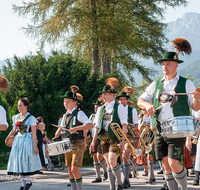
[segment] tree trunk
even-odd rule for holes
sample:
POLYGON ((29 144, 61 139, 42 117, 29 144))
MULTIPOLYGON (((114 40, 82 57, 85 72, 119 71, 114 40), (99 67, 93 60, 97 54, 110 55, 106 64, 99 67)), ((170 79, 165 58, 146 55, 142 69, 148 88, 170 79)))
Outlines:
POLYGON ((92 72, 93 74, 96 73, 97 70, 99 66, 99 55, 98 44, 98 40, 96 36, 97 29, 96 12, 96 4, 95 0, 91 0, 90 3, 91 11, 92 13, 91 24, 93 32, 92 32, 93 37, 92 44, 92 72))

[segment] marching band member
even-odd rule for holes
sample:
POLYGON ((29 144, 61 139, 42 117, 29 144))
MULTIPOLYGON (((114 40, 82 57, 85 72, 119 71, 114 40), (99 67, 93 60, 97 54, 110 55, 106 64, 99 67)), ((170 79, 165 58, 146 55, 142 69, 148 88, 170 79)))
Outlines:
MULTIPOLYGON (((108 176, 111 190, 115 190, 115 178, 117 181, 117 190, 122 190, 121 173, 120 168, 118 162, 117 164, 117 160, 118 156, 117 155, 119 151, 118 145, 119 141, 110 127, 110 123, 115 123, 119 124, 125 134, 126 134, 127 130, 127 109, 122 105, 117 103, 115 100, 116 87, 120 85, 117 79, 113 78, 109 78, 106 82, 106 86, 104 86, 102 91, 101 91, 104 102, 105 102, 103 106, 99 107, 96 114, 96 119, 95 132, 92 143, 91 144, 91 151, 94 151, 95 142, 96 142, 98 135, 100 135, 101 143, 103 151, 104 156, 106 160, 108 167, 108 176)), ((121 151, 123 151, 124 145, 124 139, 125 141, 124 137, 120 143, 121 151)))
MULTIPOLYGON (((153 150, 150 150, 152 151, 148 154, 147 154, 146 158, 148 163, 149 169, 149 174, 148 181, 145 182, 151 184, 153 184, 151 183, 155 181, 155 179, 153 167, 154 162, 152 154, 153 154, 153 150)), ((142 128, 145 127, 150 127, 152 122, 152 120, 147 111, 146 110, 142 110, 143 116, 143 118, 141 120, 142 122, 140 126, 139 125, 139 130, 142 131, 142 128)), ((146 173, 148 174, 147 170, 146 173)), ((145 168, 146 170, 148 169, 146 168, 145 168)))
MULTIPOLYGON (((4 108, 0 105, 0 131, 6 131, 8 127, 7 119, 6 116, 6 112, 4 108)), ((8 83, 6 79, 2 76, 0 76, 0 90, 2 89, 7 90, 8 88, 8 83)))
MULTIPOLYGON (((175 46, 178 52, 165 52, 163 58, 157 61, 162 63, 162 67, 164 75, 164 77, 157 80, 153 82, 147 87, 145 92, 139 97, 138 102, 138 106, 143 109, 146 109, 150 116, 152 116, 152 125, 153 129, 158 129, 155 133, 155 151, 157 160, 162 160, 165 170, 165 179, 170 190, 178 190, 178 184, 180 184, 182 190, 187 190, 187 182, 186 169, 179 163, 182 161, 185 138, 163 138, 160 134, 161 130, 160 123, 164 120, 178 116, 189 116, 190 112, 189 107, 190 107, 196 111, 200 110, 200 92, 197 91, 192 81, 178 75, 177 72, 178 64, 184 62, 178 59, 178 53, 184 53, 191 54, 191 47, 188 41, 182 38, 177 38, 172 41, 175 46), (171 102, 171 108, 169 103, 160 109, 156 110, 162 103, 162 99, 158 98, 165 92, 171 95, 175 95, 175 93, 192 93, 192 95, 184 95, 174 96, 173 101, 176 96, 176 100, 171 102)), ((188 136, 186 144, 188 148, 191 146, 191 141, 188 136)))
MULTIPOLYGON (((95 170, 96 174, 96 179, 91 183, 95 183, 102 182, 102 180, 100 174, 100 168, 102 165, 104 175, 103 180, 104 181, 108 178, 107 169, 106 161, 103 157, 101 143, 100 145, 100 141, 99 137, 96 141, 94 148, 95 150, 93 153, 91 150, 91 153, 93 157, 95 170)), ((103 99, 101 95, 94 104, 94 109, 95 113, 91 114, 90 118, 93 123, 94 127, 92 130, 88 131, 93 139, 95 130, 96 119, 95 121, 96 113, 98 108, 103 105, 103 99)))
POLYGON ((73 190, 81 190, 83 189, 82 178, 79 169, 82 165, 84 151, 85 149, 85 145, 83 133, 83 130, 85 130, 93 128, 93 124, 92 123, 84 113, 84 112, 77 109, 76 108, 77 103, 78 99, 77 97, 77 93, 76 92, 80 89, 76 86, 71 86, 71 91, 68 91, 60 98, 64 98, 64 106, 67 111, 63 116, 61 123, 61 127, 57 130, 55 134, 55 138, 57 138, 61 135, 62 139, 68 138, 74 146, 79 148, 79 151, 75 154, 72 152, 65 153, 65 157, 66 165, 68 168, 70 182, 73 190), (61 129, 64 128, 69 129, 69 131, 65 131, 61 129), (75 133, 77 132, 78 134, 75 133))
MULTIPOLYGON (((138 128, 138 122, 137 111, 136 109, 129 106, 128 105, 128 100, 130 97, 130 96, 134 94, 132 87, 127 86, 122 89, 122 90, 116 98, 118 102, 119 103, 123 105, 127 110, 128 114, 128 123, 133 124, 136 129, 138 128)), ((127 142, 126 144, 125 142, 124 150, 124 154, 122 154, 123 169, 124 177, 123 188, 125 189, 129 187, 130 187, 129 175, 130 171, 130 166, 128 162, 129 156, 132 150, 131 149, 127 142)), ((128 131, 126 134, 130 141, 131 142, 135 143, 135 137, 131 136, 131 134, 129 130, 128 131)), ((136 167, 136 159, 133 160, 134 167, 136 167)), ((133 171, 136 172, 136 171, 137 170, 133 171)), ((135 175, 135 174, 136 173, 132 174, 135 175)))

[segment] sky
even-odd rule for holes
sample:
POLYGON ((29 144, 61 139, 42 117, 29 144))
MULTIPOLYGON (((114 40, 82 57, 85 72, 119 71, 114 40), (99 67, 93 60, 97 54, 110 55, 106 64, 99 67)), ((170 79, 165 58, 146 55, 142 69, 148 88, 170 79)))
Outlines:
MULTIPOLYGON (((17 14, 13 13, 12 6, 12 4, 20 5, 22 4, 22 0, 3 0, 1 1, 0 12, 0 23, 1 27, 0 32, 0 61, 8 58, 12 58, 15 55, 19 56, 17 57, 22 57, 31 53, 35 54, 37 50, 39 50, 37 46, 36 45, 36 40, 31 39, 26 36, 20 29, 22 27, 26 27, 29 20, 21 17, 18 17, 17 14)), ((168 22, 174 21, 178 18, 180 18, 187 12, 191 12, 200 13, 200 1, 198 0, 188 0, 188 5, 189 6, 185 7, 182 6, 175 9, 171 8, 167 8, 166 10, 165 19, 163 22, 167 23, 168 22)), ((58 48, 59 50, 59 47, 53 47, 50 46, 45 48, 45 52, 50 52, 52 48, 53 49, 58 48)), ((25 1, 28 2, 28 0, 25 1)))

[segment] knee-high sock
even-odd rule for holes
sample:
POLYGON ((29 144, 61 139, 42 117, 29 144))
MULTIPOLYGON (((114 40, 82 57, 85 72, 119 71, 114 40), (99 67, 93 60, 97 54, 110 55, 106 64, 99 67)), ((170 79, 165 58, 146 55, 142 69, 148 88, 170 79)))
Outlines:
POLYGON ((178 184, 175 180, 172 174, 172 173, 168 174, 163 175, 165 176, 165 180, 168 186, 169 190, 178 190, 178 184))
POLYGON ((107 168, 106 159, 105 161, 104 157, 102 161, 100 161, 100 165, 102 166, 103 170, 104 174, 105 173, 107 172, 107 168))
POLYGON ((183 169, 180 173, 176 173, 172 171, 172 176, 173 174, 174 178, 181 187, 182 190, 187 190, 187 173, 185 167, 183 167, 183 169))
POLYGON ((72 190, 77 190, 77 185, 74 179, 70 179, 70 183, 71 183, 72 190))
POLYGON ((21 176, 22 187, 25 187, 26 185, 26 176, 21 176))
POLYGON ((153 160, 148 160, 149 170, 149 180, 152 179, 154 179, 155 178, 154 173, 153 164, 154 164, 153 160))
POLYGON ((112 172, 111 168, 108 167, 107 169, 109 182, 110 186, 110 190, 115 190, 115 177, 112 172))
POLYGON ((196 178, 196 180, 200 181, 199 180, 199 176, 200 172, 195 170, 194 170, 196 178))
POLYGON ((133 172, 136 172, 136 161, 138 160, 134 159, 136 160, 132 160, 133 164, 133 172))
POLYGON ((94 164, 94 166, 96 174, 96 178, 100 179, 101 178, 100 173, 100 163, 97 161, 95 161, 94 164))
POLYGON ((117 185, 122 185, 121 178, 121 172, 118 162, 117 164, 113 169, 112 167, 112 172, 115 177, 117 181, 117 185))
POLYGON ((124 173, 123 171, 124 175, 124 182, 125 180, 129 181, 129 180, 130 166, 128 162, 124 163, 123 162, 124 173))
POLYGON ((83 190, 83 188, 82 177, 78 179, 76 179, 76 183, 78 190, 83 190))
POLYGON ((26 178, 26 184, 30 184, 31 183, 30 176, 25 176, 26 178))
POLYGON ((164 174, 164 168, 162 164, 163 163, 159 161, 159 163, 160 167, 164 174))

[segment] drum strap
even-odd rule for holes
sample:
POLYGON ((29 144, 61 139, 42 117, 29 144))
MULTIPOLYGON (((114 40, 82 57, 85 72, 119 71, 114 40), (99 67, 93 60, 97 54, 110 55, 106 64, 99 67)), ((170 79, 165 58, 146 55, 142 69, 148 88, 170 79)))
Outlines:
POLYGON ((64 123, 65 129, 66 127, 69 123, 72 118, 79 110, 75 109, 72 113, 73 114, 66 114, 64 118, 64 123))

